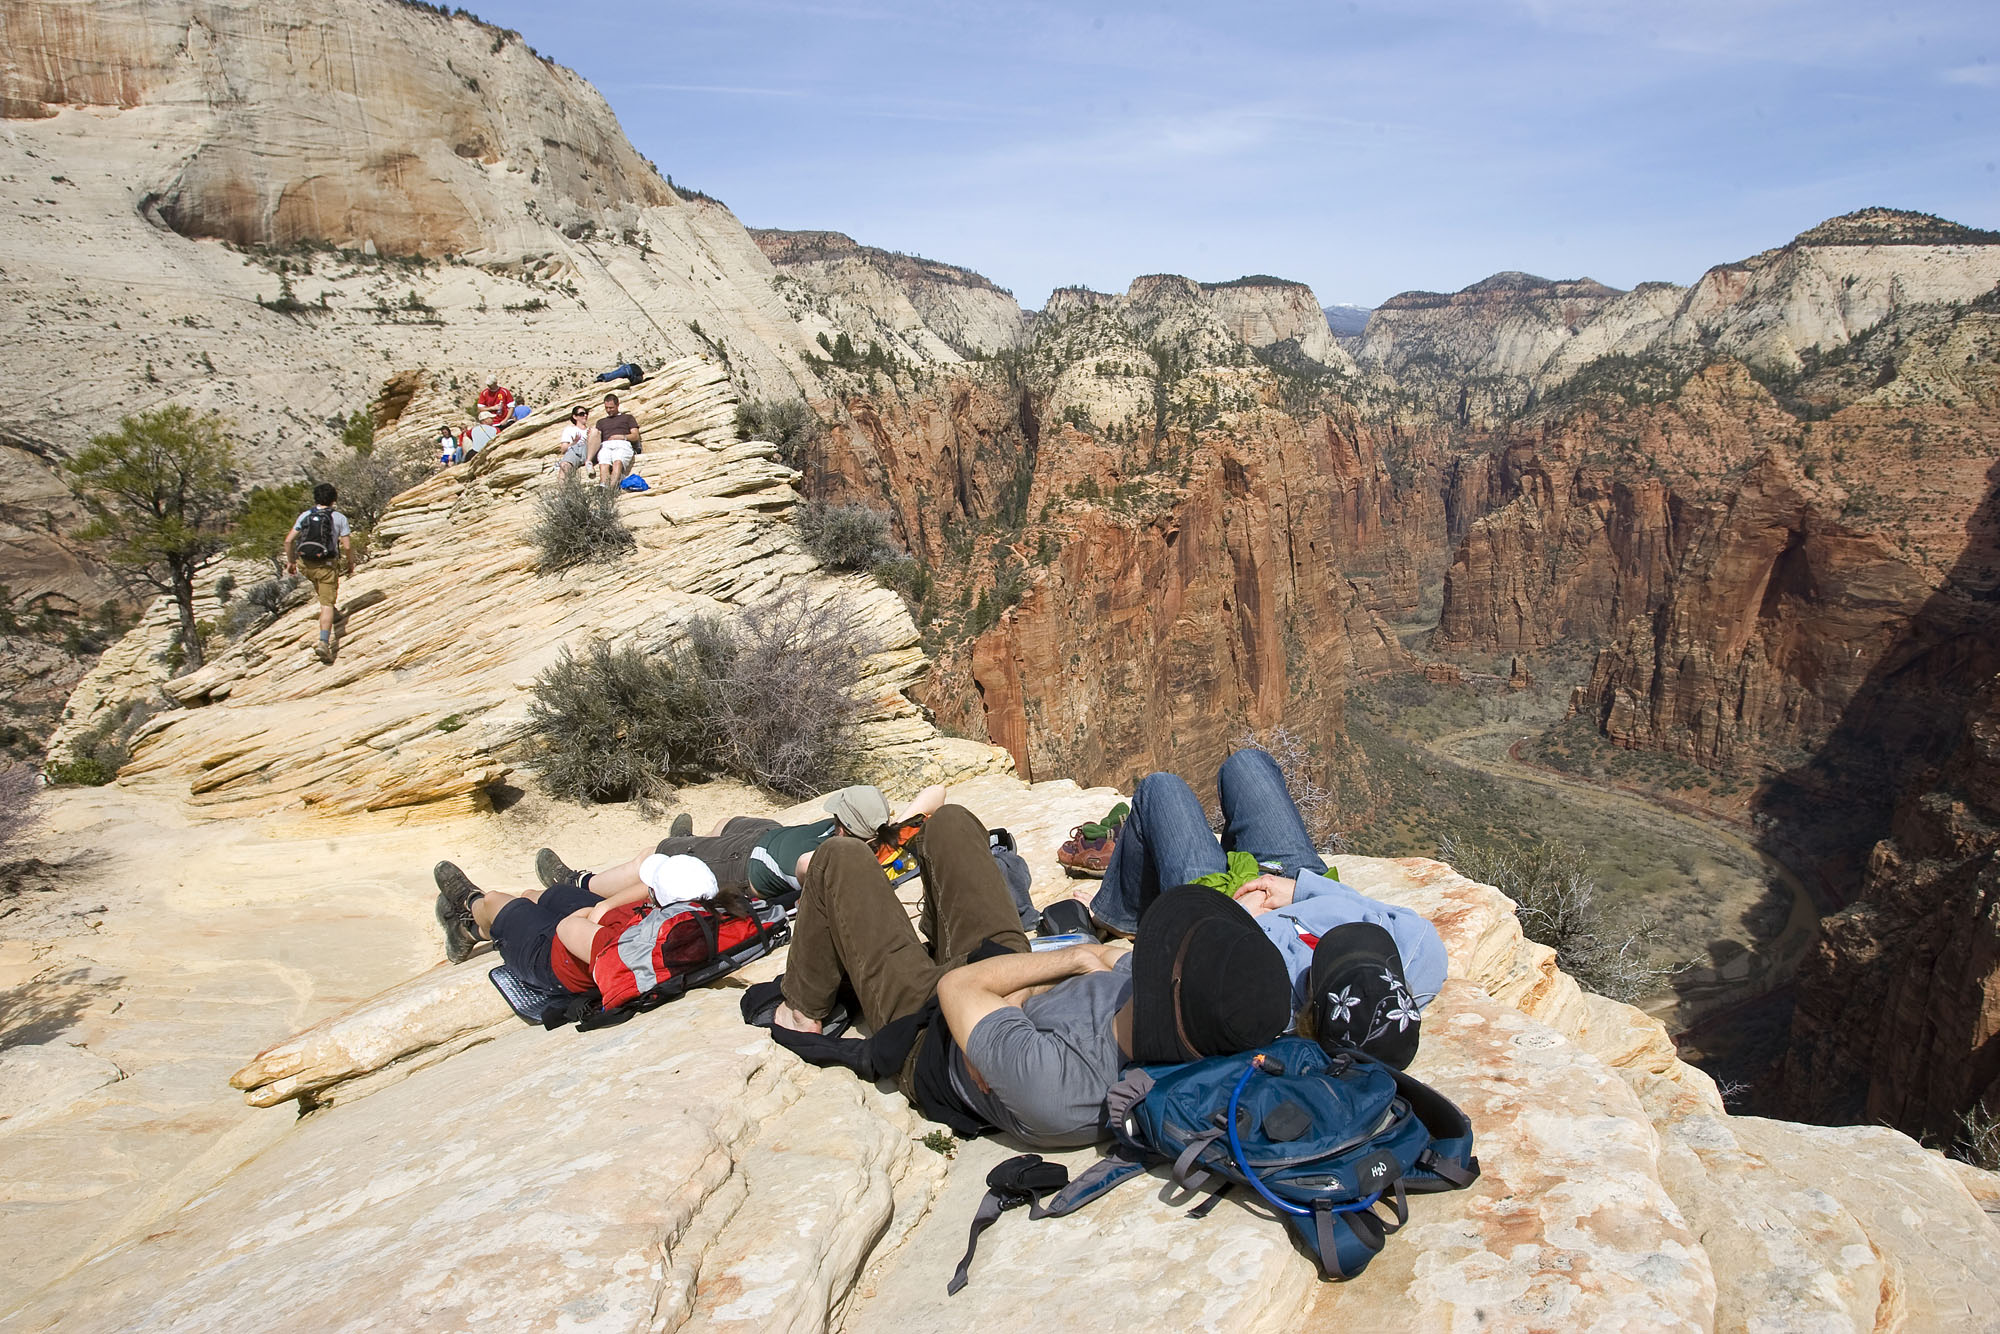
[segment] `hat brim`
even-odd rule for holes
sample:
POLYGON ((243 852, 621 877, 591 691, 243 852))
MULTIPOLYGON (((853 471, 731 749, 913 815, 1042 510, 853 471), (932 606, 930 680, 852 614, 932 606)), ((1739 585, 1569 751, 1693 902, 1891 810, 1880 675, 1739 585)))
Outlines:
MULTIPOLYGON (((1283 1006, 1288 1016, 1290 988, 1281 955, 1250 914, 1230 896, 1204 886, 1182 885, 1162 892, 1141 914, 1133 950, 1133 1059, 1143 1064, 1179 1063, 1215 1054, 1198 1051, 1191 1045, 1181 1023, 1176 975, 1187 949, 1223 949, 1234 939, 1249 943, 1253 937, 1267 949, 1286 998, 1283 1006)), ((1265 1040, 1274 1039, 1284 1026, 1281 1019, 1265 1040)), ((1245 978, 1246 988, 1268 979, 1245 978)))

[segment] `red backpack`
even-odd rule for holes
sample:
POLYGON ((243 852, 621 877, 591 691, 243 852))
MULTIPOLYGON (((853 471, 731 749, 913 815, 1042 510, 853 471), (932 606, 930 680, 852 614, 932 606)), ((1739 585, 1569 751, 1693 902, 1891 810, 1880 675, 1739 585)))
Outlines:
POLYGON ((642 907, 619 933, 614 944, 595 953, 590 970, 598 990, 601 1013, 583 1018, 578 1027, 591 1028, 615 1023, 675 998, 690 988, 709 982, 771 952, 789 940, 790 930, 783 907, 756 900, 747 918, 722 915, 705 902, 680 902, 642 907))

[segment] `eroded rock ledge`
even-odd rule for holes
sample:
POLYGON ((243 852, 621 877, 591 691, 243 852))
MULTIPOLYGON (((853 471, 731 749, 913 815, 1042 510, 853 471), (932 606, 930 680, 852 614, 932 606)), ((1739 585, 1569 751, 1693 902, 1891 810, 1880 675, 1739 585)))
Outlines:
MULTIPOLYGON (((1135 1187, 1062 1221, 1008 1217, 984 1242, 971 1288, 948 1300, 943 1289, 989 1166, 1014 1150, 988 1140, 939 1156, 899 1096, 799 1063, 737 1018, 735 988, 721 985, 610 1031, 545 1033, 509 1019, 483 975, 491 959, 442 968, 263 1054, 236 1077, 258 1103, 305 1091, 327 1106, 146 1238, 117 1248, 19 1313, 24 1328, 300 1327, 689 1329, 1022 1327, 1079 1328, 1458 1328, 1989 1329, 2000 1237, 1975 1200, 1999 1185, 1886 1130, 1809 1127, 1726 1116, 1710 1080, 1677 1060, 1663 1028, 1637 1010, 1583 993, 1519 932, 1507 900, 1434 861, 1342 858, 1344 880, 1430 915, 1448 944, 1452 978, 1429 1013, 1417 1071, 1460 1101, 1476 1124, 1485 1175, 1474 1189, 1418 1202, 1412 1223, 1358 1282, 1322 1285, 1277 1225, 1235 1202, 1197 1223, 1135 1187)), ((1067 891, 1051 855, 1069 825, 1104 808, 1109 792, 995 776, 971 781, 959 793, 988 820, 1020 834, 1044 900, 1067 891)))

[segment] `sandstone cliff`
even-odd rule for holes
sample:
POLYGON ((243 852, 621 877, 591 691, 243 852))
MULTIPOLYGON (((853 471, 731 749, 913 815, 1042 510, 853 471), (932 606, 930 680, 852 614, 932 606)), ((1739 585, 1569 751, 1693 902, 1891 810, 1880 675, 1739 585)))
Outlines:
POLYGON ((1206 773, 1242 734, 1286 723, 1312 739, 1327 764, 1343 753, 1342 694, 1355 674, 1406 667, 1411 659, 1383 619, 1415 610, 1419 562, 1434 571, 1444 548, 1444 509, 1425 481, 1443 468, 1440 433, 1373 400, 1356 401, 1351 379, 1314 355, 1334 356, 1309 289, 1268 279, 1216 285, 1152 275, 1119 297, 1057 292, 1018 354, 1004 364, 898 378, 892 390, 850 376, 804 466, 813 495, 887 509, 898 537, 926 571, 920 614, 940 662, 922 697, 947 726, 1006 746, 1023 772, 1126 782, 1155 767, 1206 773))

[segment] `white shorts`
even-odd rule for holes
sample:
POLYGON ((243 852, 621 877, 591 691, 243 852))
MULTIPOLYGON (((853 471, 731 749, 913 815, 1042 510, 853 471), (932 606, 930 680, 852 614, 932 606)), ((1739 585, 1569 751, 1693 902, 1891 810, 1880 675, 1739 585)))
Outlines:
POLYGON ((621 440, 613 440, 600 443, 597 459, 599 464, 630 464, 634 458, 634 450, 629 442, 621 440))

